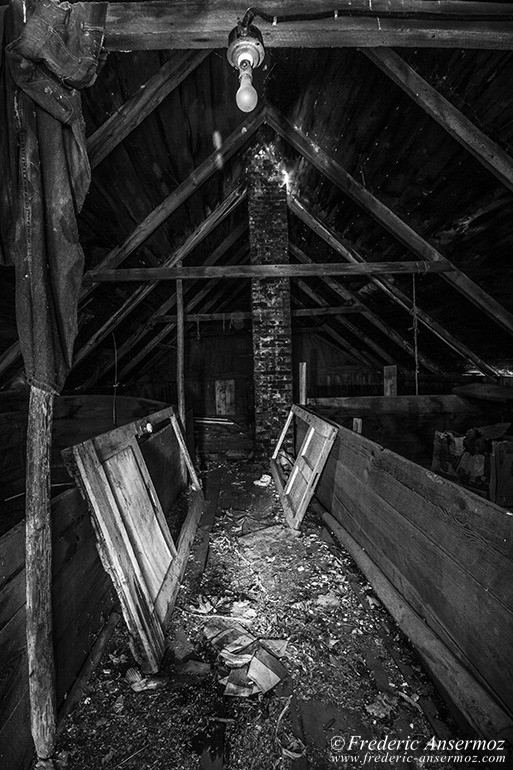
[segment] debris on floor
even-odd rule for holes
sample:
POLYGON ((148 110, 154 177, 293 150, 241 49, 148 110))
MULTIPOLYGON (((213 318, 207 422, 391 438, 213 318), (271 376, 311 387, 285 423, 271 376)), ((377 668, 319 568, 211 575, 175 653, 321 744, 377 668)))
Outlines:
MULTIPOLYGON (((208 561, 201 580, 184 578, 167 633, 165 660, 158 677, 144 677, 133 665, 125 629, 119 625, 79 705, 69 718, 57 748, 75 770, 210 770, 297 770, 384 766, 363 761, 363 754, 356 746, 341 753, 350 735, 368 741, 389 735, 398 740, 414 736, 426 743, 434 736, 450 738, 456 731, 411 648, 348 555, 338 547, 315 517, 307 513, 300 536, 286 525, 274 485, 255 485, 262 467, 251 461, 214 467, 224 474, 210 539, 208 561)), ((421 770, 420 753, 413 752, 409 766, 421 770)), ((429 761, 429 768, 449 768, 452 764, 429 761)))

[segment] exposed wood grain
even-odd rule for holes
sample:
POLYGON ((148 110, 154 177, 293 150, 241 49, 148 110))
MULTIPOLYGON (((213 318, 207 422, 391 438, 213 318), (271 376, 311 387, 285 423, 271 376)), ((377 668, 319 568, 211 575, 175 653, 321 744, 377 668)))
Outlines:
POLYGON ((436 681, 440 682, 451 699, 477 733, 490 739, 510 733, 513 728, 511 717, 501 709, 489 694, 469 673, 426 624, 418 614, 414 612, 399 592, 360 545, 337 520, 320 505, 316 510, 341 543, 348 551, 372 586, 378 597, 394 618, 398 625, 414 644, 436 681))
POLYGON ((497 143, 493 141, 425 80, 395 52, 386 48, 370 49, 361 51, 370 59, 454 138, 473 155, 503 184, 509 189, 513 191, 513 159, 497 143))
MULTIPOLYGON (((484 361, 427 313, 417 305, 416 309, 418 320, 460 356, 474 364, 482 373, 495 378, 499 375, 496 370, 484 361)), ((332 231, 319 221, 305 205, 296 198, 289 197, 289 204, 293 212, 345 259, 352 264, 364 262, 364 258, 353 249, 349 250, 336 236, 332 231)), ((378 278, 371 276, 370 281, 381 289, 394 302, 411 314, 413 313, 413 306, 411 300, 392 282, 383 277, 378 278)), ((415 355, 413 347, 409 345, 409 351, 411 355, 415 355)), ((419 359, 425 365, 425 360, 420 352, 419 359)))
POLYGON ((200 51, 182 53, 178 61, 174 58, 167 61, 155 75, 148 80, 140 90, 133 95, 87 139, 87 149, 91 168, 95 167, 147 117, 180 83, 184 81, 193 70, 209 55, 211 51, 200 51))
POLYGON ((49 759, 53 755, 56 738, 56 711, 55 668, 53 652, 51 591, 52 577, 51 569, 52 555, 50 513, 50 467, 53 407, 54 395, 31 385, 27 439, 27 478, 25 554, 26 562, 26 625, 31 721, 31 729, 37 756, 42 759, 49 759))
MULTIPOLYGON (((362 312, 362 307, 357 301, 353 305, 347 306, 344 305, 333 307, 294 309, 291 311, 292 317, 328 316, 331 315, 341 315, 362 312)), ((251 312, 237 312, 217 313, 193 313, 186 316, 186 321, 229 321, 233 319, 234 315, 241 320, 249 321, 253 318, 251 312)), ((155 318, 155 322, 176 323, 177 315, 163 315, 155 318)))
POLYGON ((499 507, 348 430, 341 427, 317 491, 319 499, 376 563, 395 587, 452 652, 495 696, 508 709, 513 710, 513 667, 504 648, 505 641, 513 632, 513 597, 512 593, 513 565, 508 545, 513 537, 513 517, 499 507))
POLYGON ((298 403, 301 405, 307 405, 307 362, 302 360, 299 364, 299 392, 298 403))
MULTIPOLYGON (((306 0, 286 0, 279 5, 279 23, 275 26, 255 20, 262 31, 265 47, 386 46, 501 48, 511 49, 513 28, 508 5, 463 2, 455 3, 422 2, 422 11, 433 16, 426 18, 420 13, 419 5, 405 0, 374 0, 371 7, 366 1, 352 2, 342 0, 337 3, 339 19, 287 22, 283 17, 292 14, 313 14, 312 4, 306 0), (488 20, 485 25, 480 21, 484 12, 488 20), (391 15, 394 11, 400 14, 397 19, 391 15), (345 16, 343 11, 349 11, 352 16, 345 16), (358 12, 367 14, 363 17, 357 17, 358 12)), ((162 49, 173 48, 221 48, 226 46, 228 36, 241 14, 241 6, 231 0, 213 0, 206 5, 198 0, 188 2, 186 7, 178 0, 168 0, 159 2, 109 3, 106 24, 106 45, 111 50, 162 49)), ((278 9, 272 0, 263 0, 258 6, 273 17, 278 9)))
POLYGON ((125 530, 117 502, 111 490, 107 476, 97 456, 93 442, 89 441, 72 448, 72 455, 93 512, 100 556, 105 569, 111 576, 121 602, 125 619, 131 635, 131 642, 134 655, 145 671, 158 672, 164 651, 164 639, 161 626, 154 613, 154 603, 150 595, 136 554, 129 539, 123 536, 125 530))
MULTIPOLYGON (((358 182, 337 162, 332 159, 327 153, 274 108, 267 108, 266 121, 282 136, 286 139, 316 168, 371 216, 382 225, 418 257, 430 263, 444 262, 444 257, 430 244, 389 208, 358 182)), ((482 311, 508 332, 513 333, 513 315, 459 269, 452 265, 452 269, 442 273, 443 278, 482 311)))
POLYGON ((301 277, 333 275, 352 275, 400 274, 438 272, 445 272, 453 269, 446 259, 432 263, 420 262, 381 262, 354 264, 337 263, 285 264, 219 266, 187 266, 168 268, 139 268, 90 271, 84 279, 88 282, 150 281, 161 280, 225 278, 262 278, 301 277))

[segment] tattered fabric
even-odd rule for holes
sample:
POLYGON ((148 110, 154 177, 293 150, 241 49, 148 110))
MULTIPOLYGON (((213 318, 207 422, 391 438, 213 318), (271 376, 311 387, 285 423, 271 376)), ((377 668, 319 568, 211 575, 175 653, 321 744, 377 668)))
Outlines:
POLYGON ((16 306, 18 333, 28 381, 41 389, 57 393, 62 389, 71 366, 77 327, 77 309, 84 261, 75 217, 82 207, 90 182, 90 168, 87 156, 80 95, 77 88, 92 85, 102 58, 106 4, 71 4, 40 0, 16 40, 12 36, 13 23, 9 12, 2 16, 10 21, 4 25, 1 68, 0 109, 7 128, 0 138, 0 157, 7 172, 2 179, 0 238, 0 256, 5 264, 14 264, 16 269, 16 306))

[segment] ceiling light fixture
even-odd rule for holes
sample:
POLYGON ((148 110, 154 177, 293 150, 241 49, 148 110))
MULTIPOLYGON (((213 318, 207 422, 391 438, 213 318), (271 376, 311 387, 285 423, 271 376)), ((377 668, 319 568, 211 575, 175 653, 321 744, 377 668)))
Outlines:
POLYGON ((262 36, 258 28, 250 24, 245 25, 240 23, 229 33, 227 57, 230 64, 239 71, 240 86, 236 94, 236 104, 242 112, 251 112, 256 106, 258 102, 258 95, 252 84, 253 70, 263 62, 265 54, 262 36))

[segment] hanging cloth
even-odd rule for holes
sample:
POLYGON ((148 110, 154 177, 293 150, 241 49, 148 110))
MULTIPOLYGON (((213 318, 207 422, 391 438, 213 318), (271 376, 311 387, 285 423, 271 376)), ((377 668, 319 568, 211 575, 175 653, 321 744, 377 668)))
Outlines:
POLYGON ((2 57, 0 64, 0 115, 7 130, 0 132, 0 161, 8 173, 2 175, 0 198, 0 261, 16 268, 16 314, 19 338, 28 382, 45 391, 60 393, 72 364, 73 347, 77 329, 77 308, 84 263, 76 219, 83 205, 90 181, 90 168, 87 155, 79 89, 93 84, 105 56, 102 48, 107 4, 58 3, 52 0, 28 3, 28 20, 15 40, 12 8, 1 15, 2 57))

